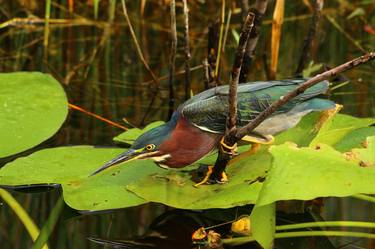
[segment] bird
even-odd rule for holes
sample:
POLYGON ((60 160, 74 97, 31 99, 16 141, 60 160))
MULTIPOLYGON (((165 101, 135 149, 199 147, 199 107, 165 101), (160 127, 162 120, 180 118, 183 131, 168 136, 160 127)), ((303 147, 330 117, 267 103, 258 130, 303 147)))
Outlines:
MULTIPOLYGON (((228 106, 229 92, 229 85, 215 87, 199 93, 180 105, 172 115, 169 121, 140 135, 134 142, 128 150, 109 161, 92 173, 94 175, 110 167, 133 160, 150 158, 161 168, 181 168, 192 164, 214 151, 221 148, 232 151, 236 148, 227 146, 223 141, 224 135, 229 114, 228 106)), ((321 111, 335 108, 335 102, 326 98, 329 88, 329 82, 325 80, 318 83, 292 99, 267 118, 243 139, 255 145, 273 143, 273 136, 297 125, 303 116, 314 111, 321 111)), ((258 81, 239 84, 237 92, 238 99, 237 106, 237 127, 243 127, 254 119, 272 104, 303 83, 308 79, 291 79, 267 81, 258 81)), ((212 171, 209 170, 203 180, 195 186, 207 183, 212 171)), ((225 172, 217 182, 227 182, 225 172)))

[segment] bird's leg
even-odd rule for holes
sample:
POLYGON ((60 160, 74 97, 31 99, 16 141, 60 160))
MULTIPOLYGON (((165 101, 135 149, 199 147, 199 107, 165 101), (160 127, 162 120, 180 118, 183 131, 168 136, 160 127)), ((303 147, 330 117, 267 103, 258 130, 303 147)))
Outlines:
MULTIPOLYGON (((193 186, 197 187, 207 183, 225 183, 229 180, 225 172, 225 169, 226 165, 222 165, 221 167, 220 165, 218 170, 216 167, 214 172, 214 166, 208 166, 208 169, 205 176, 202 181, 201 181, 193 186), (214 173, 216 175, 211 175, 214 173)), ((220 144, 219 149, 224 153, 228 154, 232 156, 237 155, 237 143, 232 146, 228 146, 224 141, 224 137, 220 140, 220 144)))
POLYGON ((254 143, 250 146, 252 147, 248 150, 248 154, 246 155, 253 155, 257 153, 257 150, 258 152, 261 146, 262 145, 258 143, 254 143))
POLYGON ((224 183, 228 181, 228 178, 225 172, 223 171, 221 174, 221 178, 218 180, 214 182, 210 179, 211 175, 212 175, 214 166, 211 165, 207 167, 207 171, 205 177, 199 182, 195 184, 194 183, 194 187, 197 187, 204 184, 209 183, 224 183))

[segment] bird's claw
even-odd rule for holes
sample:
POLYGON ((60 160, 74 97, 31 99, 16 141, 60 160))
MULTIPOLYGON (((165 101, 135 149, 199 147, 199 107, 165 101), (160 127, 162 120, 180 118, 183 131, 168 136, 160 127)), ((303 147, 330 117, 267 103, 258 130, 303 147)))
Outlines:
POLYGON ((225 172, 222 173, 221 178, 222 179, 210 179, 210 177, 213 171, 213 167, 215 166, 208 166, 207 171, 205 177, 201 180, 203 181, 197 182, 199 183, 194 184, 194 187, 197 187, 204 184, 217 184, 215 183, 223 184, 227 182, 228 182, 228 178, 225 172))
POLYGON ((220 142, 220 148, 221 152, 228 154, 232 156, 238 155, 237 150, 237 143, 236 143, 232 146, 227 145, 224 140, 224 138, 223 136, 220 142))

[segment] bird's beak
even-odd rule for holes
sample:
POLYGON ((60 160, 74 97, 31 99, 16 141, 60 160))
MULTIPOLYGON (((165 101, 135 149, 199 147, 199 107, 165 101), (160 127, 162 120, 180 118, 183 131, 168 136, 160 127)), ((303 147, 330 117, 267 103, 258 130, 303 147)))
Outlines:
POLYGON ((114 166, 124 162, 126 162, 139 158, 143 156, 148 152, 146 151, 140 151, 132 149, 129 149, 129 150, 119 155, 106 163, 101 167, 91 174, 90 176, 92 176, 112 166, 114 166))

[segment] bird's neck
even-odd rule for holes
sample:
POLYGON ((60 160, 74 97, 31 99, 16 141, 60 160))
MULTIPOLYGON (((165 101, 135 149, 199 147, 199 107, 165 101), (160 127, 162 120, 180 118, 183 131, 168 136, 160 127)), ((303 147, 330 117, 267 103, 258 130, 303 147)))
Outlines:
POLYGON ((155 158, 158 163, 172 168, 178 168, 186 166, 191 164, 200 159, 216 148, 217 144, 221 137, 221 135, 207 132, 203 131, 196 127, 190 124, 184 117, 180 116, 176 124, 175 128, 172 132, 167 140, 163 142, 159 148, 160 156, 155 158))

